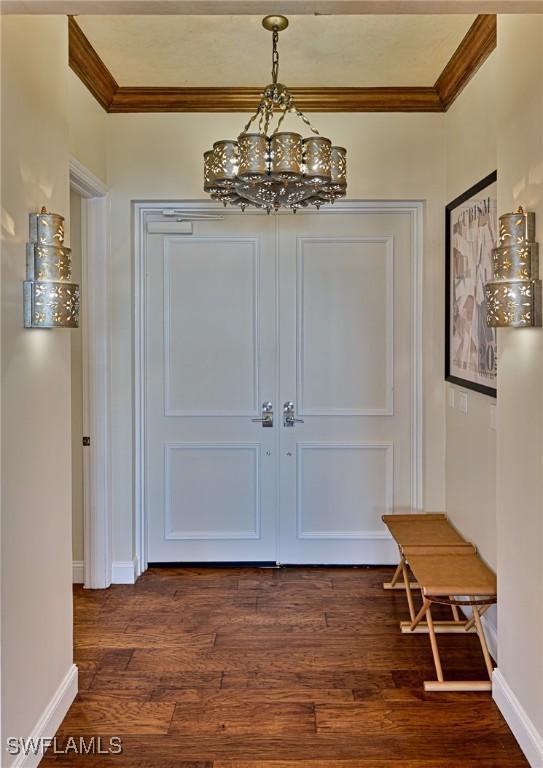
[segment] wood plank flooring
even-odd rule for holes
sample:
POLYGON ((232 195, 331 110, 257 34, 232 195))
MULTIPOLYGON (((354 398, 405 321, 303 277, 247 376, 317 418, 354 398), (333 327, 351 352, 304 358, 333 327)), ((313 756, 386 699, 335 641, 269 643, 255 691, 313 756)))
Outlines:
MULTIPOLYGON (((393 571, 387 568, 351 568, 225 569, 221 568, 150 569, 134 586, 115 586, 101 592, 74 588, 74 649, 80 673, 80 692, 57 734, 59 748, 69 737, 118 736, 124 741, 122 755, 46 754, 41 764, 93 768, 424 768, 515 768, 528 765, 489 693, 424 693, 422 681, 435 675, 427 636, 401 636, 397 623, 407 618, 404 595, 381 590, 393 571)), ((476 636, 439 636, 445 671, 452 678, 484 676, 484 665, 476 636)))

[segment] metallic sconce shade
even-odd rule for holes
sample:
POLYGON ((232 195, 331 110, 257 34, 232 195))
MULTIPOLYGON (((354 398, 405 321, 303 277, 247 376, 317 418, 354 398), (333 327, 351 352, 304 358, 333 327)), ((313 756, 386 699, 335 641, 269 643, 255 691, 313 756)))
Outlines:
POLYGON ((32 328, 55 328, 59 327, 74 328, 79 327, 79 286, 72 283, 46 282, 39 282, 25 281, 24 286, 25 318, 25 327, 32 328))
POLYGON ((304 155, 304 170, 305 176, 319 183, 325 184, 331 180, 331 140, 318 136, 304 139, 303 143, 304 155))
POLYGON ((31 243, 36 243, 40 245, 57 246, 62 246, 64 241, 64 217, 58 214, 45 212, 47 211, 43 207, 40 213, 33 213, 29 214, 29 239, 31 243))
POLYGON ((499 281, 506 280, 528 280, 532 278, 532 275, 539 275, 539 264, 538 243, 515 243, 510 245, 499 246, 493 250, 493 267, 494 279, 499 281))
POLYGON ((302 171, 302 136, 294 132, 280 132, 272 135, 270 142, 270 159, 271 173, 272 177, 282 181, 287 180, 300 175, 302 171))
POLYGON ((71 274, 71 264, 70 249, 64 246, 64 218, 57 214, 49 214, 44 208, 40 214, 30 214, 29 221, 30 241, 27 245, 26 261, 27 271, 27 279, 24 283, 24 325, 28 328, 54 328, 61 327, 76 328, 79 324, 79 285, 70 282, 71 274))
POLYGON ((238 137, 239 151, 239 178, 244 181, 256 180, 265 176, 268 172, 269 150, 269 145, 267 137, 263 134, 251 133, 243 133, 238 137))
POLYGON ((493 280, 485 284, 485 295, 487 307, 487 326, 492 327, 540 327, 542 323, 542 310, 541 306, 542 286, 539 276, 539 263, 538 244, 532 241, 535 236, 535 214, 519 208, 518 212, 501 215, 499 222, 499 244, 493 251, 493 280))
POLYGON ((492 327, 520 327, 541 326, 541 281, 519 280, 520 281, 492 282, 486 284, 485 291, 487 306, 487 324, 492 327))
POLYGON ((500 245, 507 245, 513 243, 533 243, 535 240, 535 213, 524 211, 521 206, 515 213, 508 213, 500 216, 499 223, 499 239, 500 245))

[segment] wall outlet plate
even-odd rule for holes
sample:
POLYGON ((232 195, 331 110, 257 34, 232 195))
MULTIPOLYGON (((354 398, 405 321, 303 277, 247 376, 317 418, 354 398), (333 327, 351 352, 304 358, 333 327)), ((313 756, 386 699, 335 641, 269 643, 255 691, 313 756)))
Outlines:
POLYGON ((468 396, 467 392, 458 392, 458 408, 461 413, 468 414, 468 396))
POLYGON ((496 405, 492 404, 491 404, 489 408, 490 412, 490 429, 495 430, 496 430, 496 405))

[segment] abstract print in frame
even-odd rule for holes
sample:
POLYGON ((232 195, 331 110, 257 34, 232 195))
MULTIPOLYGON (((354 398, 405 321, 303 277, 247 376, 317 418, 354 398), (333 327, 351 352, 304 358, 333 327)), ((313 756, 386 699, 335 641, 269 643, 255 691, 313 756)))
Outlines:
POLYGON ((445 324, 445 380, 496 398, 497 355, 496 329, 487 327, 484 288, 486 282, 492 279, 492 249, 496 247, 497 229, 497 173, 493 172, 446 206, 446 270, 445 303, 446 307, 445 324))

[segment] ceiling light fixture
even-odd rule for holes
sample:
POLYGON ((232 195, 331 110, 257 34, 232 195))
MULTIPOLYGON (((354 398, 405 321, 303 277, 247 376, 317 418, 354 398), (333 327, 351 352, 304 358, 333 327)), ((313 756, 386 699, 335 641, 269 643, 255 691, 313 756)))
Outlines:
POLYGON ((222 140, 214 143, 213 149, 204 153, 204 190, 210 194, 212 199, 222 201, 225 206, 229 204, 238 206, 243 210, 248 206, 264 209, 269 213, 284 208, 294 210, 312 205, 318 208, 323 204, 331 203, 346 194, 346 151, 343 147, 333 146, 331 140, 320 135, 307 118, 296 106, 291 94, 286 86, 278 82, 279 55, 277 46, 280 32, 288 28, 288 20, 284 15, 265 16, 262 25, 273 34, 272 60, 272 83, 265 88, 257 109, 236 141, 222 140), (296 114, 316 135, 305 138, 295 132, 283 132, 279 130, 288 112, 296 114), (274 117, 274 110, 279 113, 275 130, 269 135, 270 124, 274 117), (258 120, 258 132, 250 132, 251 126, 258 120))

